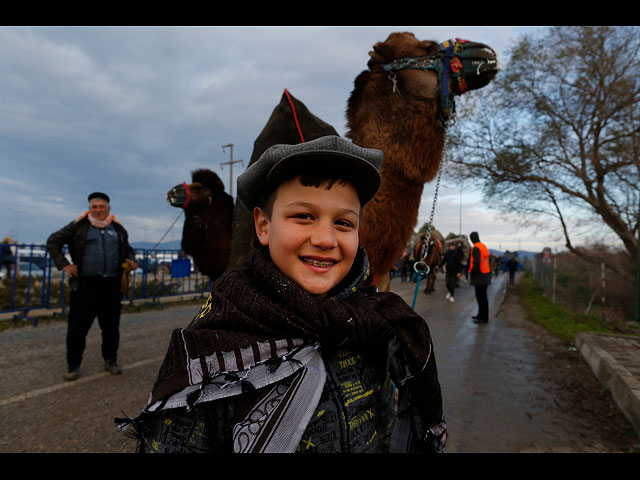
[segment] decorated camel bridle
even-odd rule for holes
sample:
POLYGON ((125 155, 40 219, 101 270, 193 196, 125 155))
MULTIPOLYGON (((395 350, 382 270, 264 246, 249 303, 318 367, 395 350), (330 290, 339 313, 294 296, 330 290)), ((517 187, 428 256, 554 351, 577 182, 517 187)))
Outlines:
MULTIPOLYGON (((169 229, 169 231, 183 213, 186 215, 186 209, 191 204, 192 196, 189 185, 185 182, 182 182, 181 186, 184 187, 182 191, 177 190, 179 187, 174 187, 171 191, 171 198, 169 199, 169 203, 175 206, 176 202, 182 202, 179 206, 181 210, 180 213, 169 229)), ((206 232, 208 229, 208 224, 198 213, 192 212, 190 216, 195 222, 198 229, 206 232)), ((211 194, 208 197, 208 203, 210 207, 213 201, 211 194)), ((169 232, 167 231, 162 238, 169 232)))
POLYGON ((444 127, 450 126, 455 116, 455 105, 454 96, 464 94, 468 89, 466 76, 470 73, 478 74, 477 57, 471 53, 465 52, 462 47, 469 41, 457 38, 453 40, 448 40, 439 44, 440 50, 437 54, 418 57, 400 58, 387 63, 378 63, 371 65, 370 70, 374 72, 389 72, 389 78, 393 83, 393 91, 397 91, 396 71, 404 69, 434 70, 438 75, 440 90, 440 121, 444 127))
MULTIPOLYGON (((399 93, 397 86, 396 71, 406 69, 431 70, 437 72, 440 88, 440 122, 445 128, 451 126, 455 117, 455 103, 454 96, 465 94, 469 90, 466 78, 469 74, 479 75, 481 66, 493 62, 486 59, 481 59, 475 54, 475 50, 468 51, 463 48, 470 41, 457 38, 451 40, 447 40, 439 44, 439 53, 418 57, 411 57, 396 59, 386 63, 375 63, 370 65, 371 72, 386 73, 393 84, 393 91, 399 93)), ((284 90, 290 104, 297 129, 303 143, 304 139, 299 125, 294 106, 288 91, 284 90)))

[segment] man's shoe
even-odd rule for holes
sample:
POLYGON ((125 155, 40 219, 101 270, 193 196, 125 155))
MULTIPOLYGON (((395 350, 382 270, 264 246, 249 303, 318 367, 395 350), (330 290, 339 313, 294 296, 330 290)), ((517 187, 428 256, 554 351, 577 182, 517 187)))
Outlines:
POLYGON ((115 360, 105 360, 104 365, 104 369, 112 374, 116 375, 117 374, 121 374, 122 372, 121 368, 118 366, 115 360))
POLYGON ((451 297, 451 295, 449 292, 447 293, 445 298, 448 299, 452 298, 451 297))
POLYGON ((68 372, 64 374, 63 378, 67 381, 71 381, 76 380, 79 376, 79 367, 68 367, 68 372))
POLYGON ((480 324, 484 324, 488 323, 488 320, 486 320, 475 318, 473 321, 473 323, 480 324))
POLYGON ((455 300, 453 296, 450 296, 449 299, 450 302, 455 302, 455 300))

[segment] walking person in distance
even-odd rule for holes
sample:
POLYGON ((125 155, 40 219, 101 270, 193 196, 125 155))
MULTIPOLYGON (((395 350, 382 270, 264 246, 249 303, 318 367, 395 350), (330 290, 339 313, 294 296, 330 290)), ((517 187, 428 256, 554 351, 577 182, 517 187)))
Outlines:
POLYGON ((445 275, 445 283, 448 291, 446 297, 446 299, 453 303, 455 300, 454 295, 457 282, 461 276, 462 268, 462 261, 454 243, 453 242, 448 245, 448 249, 444 256, 440 267, 446 266, 445 275))

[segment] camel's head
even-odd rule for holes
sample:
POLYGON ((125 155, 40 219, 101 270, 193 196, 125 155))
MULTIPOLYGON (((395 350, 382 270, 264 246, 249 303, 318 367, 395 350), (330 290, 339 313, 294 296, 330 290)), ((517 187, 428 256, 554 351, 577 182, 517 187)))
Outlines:
POLYGON ((432 41, 419 41, 411 32, 391 33, 386 41, 375 44, 367 66, 374 72, 388 73, 389 77, 394 83, 401 80, 405 89, 413 95, 427 99, 440 98, 441 119, 446 123, 452 118, 455 112, 454 96, 463 94, 470 90, 482 88, 492 81, 499 70, 497 56, 493 49, 483 44, 460 39, 448 40, 439 44, 432 41))
POLYGON ((174 187, 167 193, 167 200, 171 206, 178 208, 186 209, 193 206, 208 206, 212 204, 214 196, 218 192, 224 192, 224 185, 218 175, 211 171, 206 169, 200 169, 192 172, 192 183, 188 184, 185 182, 174 187))

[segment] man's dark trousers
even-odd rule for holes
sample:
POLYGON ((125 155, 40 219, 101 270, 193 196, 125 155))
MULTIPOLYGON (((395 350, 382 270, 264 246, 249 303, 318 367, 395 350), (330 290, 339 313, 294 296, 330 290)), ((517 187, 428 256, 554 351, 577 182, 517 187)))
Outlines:
POLYGON ((475 293, 478 305, 478 309, 477 320, 485 322, 488 321, 488 314, 489 316, 488 307, 488 302, 487 291, 488 285, 487 284, 483 285, 475 285, 475 293))
POLYGON ((86 336, 92 325, 93 321, 97 316, 102 333, 102 355, 105 360, 116 360, 119 341, 119 325, 121 306, 120 277, 113 277, 92 276, 79 278, 79 286, 77 290, 72 290, 70 296, 70 306, 66 344, 67 344, 67 361, 69 366, 78 367, 81 363, 86 341, 86 336))

